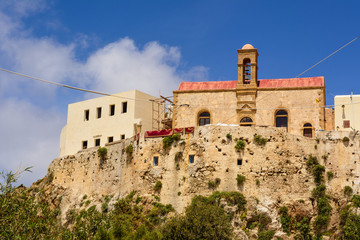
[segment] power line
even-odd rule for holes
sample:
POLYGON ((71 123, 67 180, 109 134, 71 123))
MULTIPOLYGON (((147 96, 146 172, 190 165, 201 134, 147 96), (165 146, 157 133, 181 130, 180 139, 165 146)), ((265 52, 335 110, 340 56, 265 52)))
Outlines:
POLYGON ((323 59, 312 66, 301 73, 294 78, 297 78, 313 68, 321 63, 335 54, 353 42, 360 38, 360 36, 359 36, 355 38, 335 51, 323 59))
POLYGON ((114 97, 131 100, 138 101, 143 101, 150 102, 150 100, 142 99, 137 99, 126 97, 124 97, 112 94, 87 89, 81 88, 76 87, 68 85, 55 82, 42 79, 24 74, 9 70, 1 68, 0 69, 0 70, 5 72, 20 76, 32 79, 46 83, 55 85, 71 89, 84 92, 96 94, 104 96, 109 96, 114 97))
MULTIPOLYGON (((352 40, 335 51, 320 61, 315 64, 298 75, 294 78, 292 80, 296 79, 297 78, 310 70, 321 63, 335 54, 353 42, 360 38, 360 36, 357 37, 352 40)), ((268 94, 257 100, 258 101, 259 101, 265 98, 271 94, 270 92, 269 94, 268 94)), ((275 88, 275 90, 279 89, 279 87, 277 88, 275 88)))

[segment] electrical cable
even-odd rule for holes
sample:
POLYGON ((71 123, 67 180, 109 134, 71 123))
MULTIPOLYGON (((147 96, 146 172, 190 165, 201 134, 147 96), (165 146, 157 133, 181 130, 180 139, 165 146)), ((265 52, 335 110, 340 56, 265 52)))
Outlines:
POLYGON ((321 63, 335 54, 353 42, 360 38, 360 36, 359 36, 355 38, 335 51, 312 66, 301 73, 294 78, 297 78, 313 68, 321 63))
POLYGON ((0 67, 0 71, 2 71, 20 76, 43 82, 46 83, 55 85, 71 89, 79 91, 96 94, 104 96, 109 96, 114 97, 131 100, 138 101, 148 101, 152 102, 151 100, 143 99, 137 99, 126 97, 124 97, 113 94, 106 93, 98 91, 90 90, 82 88, 80 88, 68 85, 50 81, 31 76, 13 71, 1 68, 0 67))
MULTIPOLYGON (((332 53, 315 64, 301 73, 296 76, 296 77, 291 80, 293 80, 297 78, 310 70, 318 65, 332 56, 344 48, 349 45, 353 42, 360 38, 360 36, 359 36, 355 38, 349 42, 338 49, 332 53)), ((261 98, 256 101, 260 101, 266 97, 270 95, 270 93, 261 98)), ((280 88, 278 88, 273 89, 276 90, 280 88)))

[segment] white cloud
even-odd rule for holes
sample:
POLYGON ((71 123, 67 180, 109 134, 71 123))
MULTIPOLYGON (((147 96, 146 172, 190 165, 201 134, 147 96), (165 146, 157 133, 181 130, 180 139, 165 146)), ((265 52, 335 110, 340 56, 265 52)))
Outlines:
POLYGON ((28 184, 44 176, 48 166, 52 160, 58 155, 59 141, 60 131, 64 122, 65 117, 53 109, 41 109, 26 101, 21 101, 14 99, 6 99, 0 103, 0 130, 1 134, 0 143, 0 169, 12 170, 16 170, 18 166, 33 166, 33 174, 25 174, 21 182, 28 184))
POLYGON ((172 90, 176 88, 180 81, 180 79, 176 72, 176 68, 180 60, 180 53, 178 48, 162 46, 156 42, 152 42, 145 45, 143 49, 138 49, 135 45, 134 41, 128 38, 124 38, 116 42, 112 43, 101 49, 91 56, 86 64, 86 70, 91 75, 94 80, 93 88, 103 91, 114 93, 134 89, 144 91, 157 96, 160 89, 168 94, 172 90))
MULTIPOLYGON (((176 47, 169 47, 156 42, 151 42, 142 47, 137 47, 134 41, 129 38, 123 38, 100 49, 90 55, 86 61, 82 62, 76 59, 75 53, 77 49, 86 47, 88 37, 77 33, 72 44, 64 45, 52 38, 40 38, 33 36, 29 30, 24 28, 21 21, 23 17, 47 7, 43 1, 39 0, 29 5, 25 3, 18 5, 17 1, 12 1, 11 5, 7 4, 0 8, 0 67, 6 68, 47 80, 59 82, 111 93, 137 89, 157 96, 160 88, 163 95, 171 95, 172 90, 176 89, 180 81, 189 80, 206 80, 208 70, 200 66, 185 71, 178 68, 182 65, 180 50, 176 47), (6 10, 10 8, 13 7, 11 17, 6 10)), ((55 106, 50 109, 38 104, 39 100, 56 104, 56 96, 59 92, 55 87, 51 88, 46 84, 33 80, 4 73, 0 73, 0 136, 0 169, 14 170, 20 165, 34 166, 32 174, 28 174, 21 182, 27 185, 44 175, 49 164, 58 154, 60 132, 65 122, 66 117, 57 110, 60 106, 55 106)), ((47 106, 52 104, 43 104, 47 106)))

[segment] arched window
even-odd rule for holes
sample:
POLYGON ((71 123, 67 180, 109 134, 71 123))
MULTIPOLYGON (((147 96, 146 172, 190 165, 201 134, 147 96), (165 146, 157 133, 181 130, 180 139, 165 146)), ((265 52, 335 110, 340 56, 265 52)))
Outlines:
POLYGON ((253 121, 252 120, 250 117, 245 117, 240 120, 240 125, 243 126, 252 126, 253 121))
POLYGON ((245 60, 244 58, 243 65, 243 84, 250 84, 251 78, 251 63, 250 59, 246 58, 245 60))
POLYGON ((276 124, 276 127, 286 127, 287 129, 288 125, 288 114, 286 110, 280 110, 276 112, 275 120, 276 124))
POLYGON ((312 125, 309 123, 305 123, 303 127, 303 136, 312 138, 312 125))
POLYGON ((199 126, 201 126, 205 125, 210 124, 210 113, 208 112, 203 112, 199 115, 198 124, 199 122, 199 126))

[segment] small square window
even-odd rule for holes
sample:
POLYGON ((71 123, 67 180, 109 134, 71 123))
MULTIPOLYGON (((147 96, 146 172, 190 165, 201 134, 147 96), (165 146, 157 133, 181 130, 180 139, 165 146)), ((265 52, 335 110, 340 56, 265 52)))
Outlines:
POLYGON ((102 109, 103 108, 99 107, 97 109, 97 118, 101 118, 102 109))
POLYGON ((158 166, 159 157, 158 156, 154 156, 153 161, 154 159, 153 163, 154 161, 154 166, 158 166))
POLYGON ((110 105, 109 110, 109 114, 110 116, 114 116, 115 114, 115 105, 110 105))
POLYGON ((95 139, 95 146, 100 146, 100 139, 98 138, 99 139, 95 139))
POLYGON ((242 159, 237 159, 237 165, 241 166, 243 163, 242 159))
POLYGON ((87 149, 88 141, 82 141, 82 149, 87 149))
POLYGON ((113 142, 113 137, 111 136, 112 137, 108 137, 108 141, 109 143, 113 142))
POLYGON ((346 128, 350 128, 350 120, 343 120, 343 127, 346 128))
POLYGON ((85 110, 84 113, 84 121, 89 121, 89 110, 85 110))
POLYGON ((122 113, 126 113, 127 111, 127 102, 122 102, 122 113))
POLYGON ((122 141, 124 138, 125 140, 125 134, 124 134, 122 135, 121 136, 122 141))
POLYGON ((189 155, 189 164, 193 164, 194 162, 194 157, 196 156, 192 155, 189 155))

